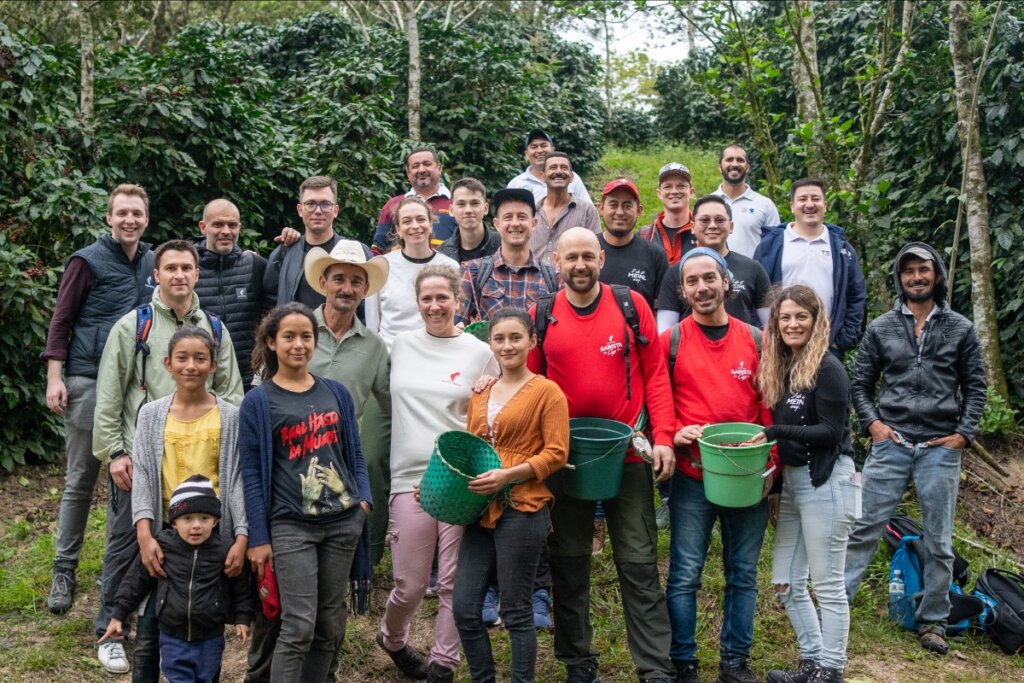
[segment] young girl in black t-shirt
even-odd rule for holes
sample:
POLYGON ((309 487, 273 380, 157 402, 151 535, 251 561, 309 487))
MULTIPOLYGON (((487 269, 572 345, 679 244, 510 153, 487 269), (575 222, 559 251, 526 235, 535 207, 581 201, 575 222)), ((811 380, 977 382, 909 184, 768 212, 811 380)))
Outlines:
POLYGON ((370 574, 363 525, 372 502, 351 396, 342 384, 310 374, 308 366, 316 347, 317 325, 312 311, 302 304, 292 303, 273 309, 258 329, 252 364, 264 383, 245 396, 240 413, 239 451, 250 529, 248 558, 262 582, 268 569, 276 575, 281 605, 281 624, 271 668, 272 681, 325 681, 345 630, 345 595, 351 567, 364 590, 370 574))

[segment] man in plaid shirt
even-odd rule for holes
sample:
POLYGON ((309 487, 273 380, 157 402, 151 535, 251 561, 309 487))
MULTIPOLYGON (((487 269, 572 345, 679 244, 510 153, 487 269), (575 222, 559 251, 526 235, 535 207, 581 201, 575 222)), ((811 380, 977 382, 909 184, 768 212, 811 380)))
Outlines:
POLYGON ((501 238, 501 248, 492 256, 468 261, 463 264, 463 276, 461 288, 461 307, 456 321, 464 324, 489 319, 492 314, 504 307, 511 306, 527 309, 543 294, 557 290, 560 286, 556 270, 551 264, 537 260, 529 248, 530 237, 537 225, 535 200, 531 191, 517 188, 506 188, 496 192, 493 198, 494 224, 501 238))

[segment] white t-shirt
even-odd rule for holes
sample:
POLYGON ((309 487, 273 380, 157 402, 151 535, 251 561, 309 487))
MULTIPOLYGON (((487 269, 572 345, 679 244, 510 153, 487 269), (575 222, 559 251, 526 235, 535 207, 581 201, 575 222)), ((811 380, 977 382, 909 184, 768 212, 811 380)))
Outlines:
POLYGON ((465 430, 469 403, 474 382, 485 373, 497 377, 498 366, 487 344, 466 333, 448 338, 433 337, 423 329, 400 333, 395 339, 391 354, 392 429, 390 462, 391 466, 391 493, 411 493, 424 474, 438 435, 449 430, 465 430))
POLYGON ((729 250, 739 253, 751 259, 761 240, 764 227, 778 225, 782 222, 777 208, 770 198, 755 192, 748 184, 746 191, 734 200, 724 193, 722 184, 713 194, 724 199, 731 209, 734 229, 727 242, 729 250))
POLYGON ((823 301, 825 311, 831 312, 833 296, 833 262, 828 232, 827 228, 822 224, 822 231, 816 238, 808 239, 797 234, 791 222, 785 229, 781 264, 782 286, 804 284, 814 290, 823 301))
POLYGON ((415 292, 415 280, 419 271, 427 265, 449 265, 461 273, 460 265, 449 257, 437 252, 427 261, 412 261, 399 250, 394 250, 383 256, 389 263, 390 268, 388 278, 379 292, 366 299, 365 311, 367 328, 377 333, 390 351, 395 338, 401 332, 422 328, 424 324, 419 312, 415 292))
MULTIPOLYGON (((524 172, 512 179, 507 186, 508 188, 527 189, 534 193, 535 203, 539 204, 548 192, 545 182, 533 175, 528 167, 524 172)), ((585 185, 578 174, 574 173, 573 178, 568 188, 568 192, 578 201, 584 200, 590 204, 592 201, 585 185)))

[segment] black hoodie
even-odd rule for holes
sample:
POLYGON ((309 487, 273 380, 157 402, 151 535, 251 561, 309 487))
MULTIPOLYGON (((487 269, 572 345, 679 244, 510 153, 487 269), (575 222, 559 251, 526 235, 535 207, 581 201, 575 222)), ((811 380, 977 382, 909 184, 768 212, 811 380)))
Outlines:
POLYGON ((987 386, 983 358, 975 329, 971 321, 950 309, 947 303, 946 269, 938 252, 928 244, 913 241, 902 248, 894 261, 893 275, 898 295, 894 308, 870 323, 858 351, 851 384, 854 405, 865 430, 874 420, 880 420, 900 434, 907 442, 918 443, 955 433, 961 434, 970 442, 975 436, 985 403, 987 386), (913 248, 925 250, 931 256, 937 273, 933 298, 937 309, 925 324, 920 340, 914 336, 914 315, 904 311, 905 294, 900 281, 900 266, 913 248))

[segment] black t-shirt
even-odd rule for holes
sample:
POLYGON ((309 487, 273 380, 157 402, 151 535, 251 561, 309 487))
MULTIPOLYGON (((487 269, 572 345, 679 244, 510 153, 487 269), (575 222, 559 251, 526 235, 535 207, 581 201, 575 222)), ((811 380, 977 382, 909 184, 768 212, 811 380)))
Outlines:
MULTIPOLYGON (((762 326, 755 309, 767 307, 771 284, 767 273, 758 262, 731 250, 724 258, 733 276, 732 288, 733 294, 725 300, 725 309, 731 316, 760 327, 762 326)), ((656 309, 679 312, 684 319, 691 311, 680 294, 681 265, 678 263, 670 267, 663 281, 657 297, 656 309)))
POLYGON ((601 270, 600 281, 607 284, 617 284, 627 286, 641 295, 653 309, 665 275, 669 268, 666 254, 660 244, 634 237, 627 245, 620 247, 609 244, 602 233, 598 238, 605 255, 605 263, 601 270))
MULTIPOLYGON (((304 304, 314 310, 319 306, 325 303, 325 296, 314 290, 308 283, 304 275, 301 275, 298 287, 295 300, 304 304)), ((319 247, 330 253, 333 248, 339 239, 338 235, 334 235, 325 243, 317 245, 312 245, 307 242, 304 245, 304 256, 308 254, 311 249, 315 247, 319 247)))
POLYGON ((478 259, 493 254, 496 250, 487 246, 489 242, 486 231, 485 236, 479 245, 471 249, 464 249, 460 239, 458 250, 458 261, 460 264, 468 261, 478 259))
POLYGON ((698 327, 705 336, 708 339, 713 342, 719 341, 727 335, 729 328, 729 324, 721 325, 705 325, 697 323, 698 327))
POLYGON ((314 386, 303 392, 292 392, 280 387, 270 380, 265 385, 268 397, 273 429, 273 456, 270 518, 275 519, 294 519, 306 521, 330 521, 360 503, 354 477, 345 463, 341 439, 342 418, 335 395, 321 378, 315 378, 314 386))

